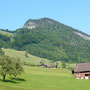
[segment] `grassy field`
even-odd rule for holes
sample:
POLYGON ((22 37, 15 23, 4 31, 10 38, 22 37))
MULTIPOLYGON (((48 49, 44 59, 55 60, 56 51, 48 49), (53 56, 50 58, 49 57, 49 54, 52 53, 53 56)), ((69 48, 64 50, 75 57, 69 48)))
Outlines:
MULTIPOLYGON (((34 56, 30 54, 28 54, 28 59, 25 55, 25 51, 19 51, 12 49, 8 49, 2 48, 2 49, 5 53, 5 55, 7 55, 11 57, 15 57, 20 58, 21 61, 32 64, 36 65, 40 64, 40 61, 44 58, 42 58, 35 56, 34 56)), ((44 59, 46 62, 46 64, 49 64, 49 60, 48 59, 44 59)))
MULTIPOLYGON (((16 81, 13 77, 11 77, 7 76, 6 79, 6 81, 4 82, 0 80, 0 90, 90 90, 90 80, 85 80, 75 79, 73 75, 72 75, 70 70, 63 69, 47 68, 36 67, 24 66, 25 72, 25 73, 19 76, 18 77, 16 81)), ((3 78, 1 77, 0 77, 1 80, 3 78)))
MULTIPOLYGON (((41 60, 45 60, 44 64, 45 63, 47 65, 51 65, 50 61, 52 61, 44 58, 42 58, 35 56, 34 56, 30 54, 28 54, 28 59, 25 55, 25 51, 20 51, 12 49, 10 49, 2 48, 3 52, 4 50, 5 55, 7 55, 11 57, 15 57, 20 58, 20 60, 27 63, 28 65, 30 63, 32 65, 39 65, 41 60)), ((61 65, 61 62, 59 60, 58 62, 58 66, 60 69, 61 65)), ((73 64, 69 64, 69 66, 73 67, 75 65, 73 64)), ((67 65, 68 67, 68 64, 67 65)))
MULTIPOLYGON (((46 68, 38 67, 24 66, 24 69, 25 73, 22 73, 24 74, 18 76, 17 80, 15 80, 13 76, 8 76, 7 74, 6 79, 5 83, 4 81, 3 83, 2 78, 0 75, 0 90, 90 90, 90 80, 86 80, 76 79, 74 77, 71 73, 71 71, 67 69, 63 69, 59 67, 58 69, 54 68, 46 68)), ((12 49, 8 49, 2 48, 2 49, 5 53, 7 55, 13 57, 18 57, 23 61, 29 62, 31 63, 38 64, 42 58, 37 57, 30 54, 28 54, 29 58, 25 57, 25 51, 17 51, 12 49)), ((71 64, 72 66, 74 65, 72 64, 71 64)), ((47 62, 49 61, 48 59, 47 62)))

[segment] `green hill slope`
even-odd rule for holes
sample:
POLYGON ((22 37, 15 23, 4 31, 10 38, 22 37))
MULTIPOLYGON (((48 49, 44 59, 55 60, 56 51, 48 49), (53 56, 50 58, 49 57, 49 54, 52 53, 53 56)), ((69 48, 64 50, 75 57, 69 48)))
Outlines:
POLYGON ((11 41, 13 41, 12 34, 9 33, 4 31, 0 30, 0 48, 3 47, 11 47, 11 41))
POLYGON ((20 29, 16 30, 15 42, 13 42, 13 48, 20 50, 26 50, 33 55, 38 56, 43 58, 47 58, 55 61, 59 61, 74 62, 89 62, 90 60, 90 36, 84 33, 72 28, 72 27, 67 26, 54 20, 47 18, 43 18, 41 19, 31 19, 26 22, 22 29, 20 29))
POLYGON ((2 30, 0 30, 0 34, 2 34, 9 37, 13 37, 13 34, 2 30))
MULTIPOLYGON (((30 54, 29 53, 27 58, 25 55, 25 52, 27 51, 19 51, 12 49, 8 49, 2 48, 2 50, 5 54, 6 55, 12 57, 20 58, 21 61, 28 65, 39 65, 41 60, 43 59, 44 58, 42 58, 35 56, 34 56, 30 54)), ((44 59, 46 62, 44 63, 49 64, 49 60, 48 59, 44 59)))

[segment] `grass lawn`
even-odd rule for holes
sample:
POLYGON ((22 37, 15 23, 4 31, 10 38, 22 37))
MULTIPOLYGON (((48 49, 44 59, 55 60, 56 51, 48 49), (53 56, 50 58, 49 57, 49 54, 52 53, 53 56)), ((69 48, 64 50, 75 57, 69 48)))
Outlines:
MULTIPOLYGON (((12 49, 8 49, 2 48, 2 50, 6 53, 4 54, 11 57, 15 57, 20 58, 21 61, 32 64, 36 65, 40 64, 40 61, 44 58, 42 58, 35 56, 34 56, 30 54, 28 54, 28 59, 25 55, 25 51, 20 51, 12 49)), ((49 60, 47 59, 43 59, 46 60, 46 63, 49 64, 49 60)))
MULTIPOLYGON (((13 77, 8 76, 6 77, 6 81, 4 82, 0 80, 0 90, 90 90, 90 80, 87 80, 75 79, 71 73, 71 71, 64 69, 46 68, 36 67, 24 66, 25 72, 25 73, 19 76, 18 77, 16 81, 13 77)), ((1 79, 2 79, 1 75, 0 78, 1 79)))
MULTIPOLYGON (((18 79, 16 81, 11 75, 11 77, 7 75, 6 80, 5 82, 2 81, 2 77, 0 75, 0 90, 90 90, 90 80, 86 80, 76 79, 74 77, 71 73, 71 71, 66 69, 62 69, 62 67, 60 70, 60 66, 58 69, 52 68, 48 68, 36 67, 24 66, 25 71, 26 72, 16 78, 18 79)), ((37 57, 30 54, 28 54, 29 58, 25 57, 25 51, 19 51, 11 49, 7 49, 3 48, 1 49, 6 53, 4 54, 12 57, 18 57, 23 61, 29 62, 37 65, 42 59, 42 58, 37 57)), ((46 59, 47 63, 50 61, 46 59)), ((73 67, 73 64, 72 65, 73 67)))

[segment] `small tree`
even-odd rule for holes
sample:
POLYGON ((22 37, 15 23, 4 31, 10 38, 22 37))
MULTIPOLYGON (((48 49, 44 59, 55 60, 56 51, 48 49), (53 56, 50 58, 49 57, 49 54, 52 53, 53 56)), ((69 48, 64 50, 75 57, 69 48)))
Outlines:
POLYGON ((3 55, 4 55, 4 53, 0 47, 0 56, 3 55))
POLYGON ((66 63, 64 62, 62 62, 62 68, 66 68, 66 63))
POLYGON ((51 65, 51 66, 55 63, 53 61, 50 61, 51 65))
POLYGON ((25 55, 28 59, 28 52, 26 50, 25 55))
POLYGON ((22 73, 24 71, 22 65, 21 61, 19 60, 21 59, 10 58, 12 57, 6 56, 2 56, 4 57, 0 57, 0 66, 1 64, 0 71, 0 75, 3 76, 3 81, 5 81, 5 78, 7 74, 12 75, 13 74, 16 78, 17 75, 22 73))
POLYGON ((3 82, 5 79, 6 75, 11 73, 13 70, 13 66, 11 58, 7 56, 4 56, 0 58, 0 66, 1 64, 0 73, 2 77, 3 75, 3 82))
POLYGON ((45 60, 41 60, 40 63, 40 65, 45 65, 45 60))
POLYGON ((44 65, 44 62, 40 61, 40 65, 44 65))
POLYGON ((13 58, 15 59, 13 65, 13 72, 10 74, 13 74, 15 77, 16 79, 17 75, 18 75, 22 74, 24 71, 22 64, 19 58, 13 58))
POLYGON ((58 68, 58 62, 56 62, 56 68, 58 68))

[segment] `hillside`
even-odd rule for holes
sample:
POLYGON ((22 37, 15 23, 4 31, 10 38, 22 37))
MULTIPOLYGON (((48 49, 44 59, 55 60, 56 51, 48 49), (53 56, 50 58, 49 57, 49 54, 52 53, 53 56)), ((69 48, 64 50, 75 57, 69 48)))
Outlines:
POLYGON ((0 49, 2 47, 6 47, 7 48, 11 47, 11 43, 13 40, 13 34, 5 31, 4 30, 0 30, 0 49))
POLYGON ((2 50, 5 54, 6 55, 11 57, 20 58, 21 61, 25 64, 31 66, 35 66, 39 65, 41 60, 45 60, 45 64, 49 65, 50 63, 48 59, 41 58, 36 56, 34 56, 28 53, 28 57, 25 56, 25 52, 27 51, 20 51, 12 49, 8 49, 2 48, 2 50))
POLYGON ((46 18, 42 18, 40 19, 30 19, 24 24, 23 28, 18 29, 14 32, 13 33, 13 37, 12 41, 9 37, 10 40, 7 42, 9 42, 9 46, 6 42, 6 46, 1 45, 1 47, 7 47, 12 48, 17 50, 26 51, 31 54, 35 56, 41 57, 42 58, 46 58, 54 61, 58 61, 75 62, 90 62, 90 36, 80 31, 68 26, 61 23, 52 19, 46 18))
POLYGON ((0 30, 0 34, 10 37, 13 37, 13 34, 9 32, 3 31, 5 30, 0 30))
POLYGON ((55 61, 59 61, 74 62, 89 62, 90 60, 90 39, 89 35, 86 34, 63 24, 54 20, 47 18, 44 18, 40 19, 31 19, 27 21, 24 25, 22 29, 20 29, 16 30, 16 35, 14 44, 15 46, 14 48, 21 50, 26 50, 33 55, 34 55, 45 58, 51 59, 55 61))

